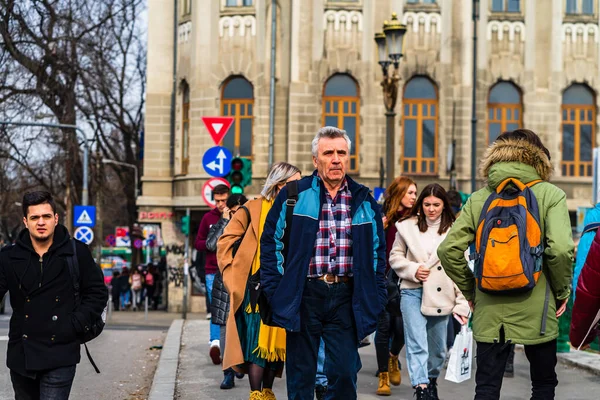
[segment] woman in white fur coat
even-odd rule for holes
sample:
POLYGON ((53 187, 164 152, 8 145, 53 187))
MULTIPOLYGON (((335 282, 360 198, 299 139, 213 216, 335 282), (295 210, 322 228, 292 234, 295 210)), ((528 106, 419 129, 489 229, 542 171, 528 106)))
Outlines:
POLYGON ((467 323, 470 310, 466 299, 445 272, 437 256, 437 249, 455 220, 455 216, 449 203, 444 189, 438 184, 430 184, 424 188, 412 210, 410 217, 396 223, 397 232, 394 244, 390 254, 390 264, 401 279, 401 309, 403 316, 408 370, 417 400, 437 399, 437 380, 445 359, 448 317, 452 314, 463 324, 467 323))

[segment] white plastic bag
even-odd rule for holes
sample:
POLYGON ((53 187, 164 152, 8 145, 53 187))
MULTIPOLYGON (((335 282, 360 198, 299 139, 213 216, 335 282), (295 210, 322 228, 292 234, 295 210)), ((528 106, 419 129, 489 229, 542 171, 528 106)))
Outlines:
POLYGON ((459 383, 470 379, 472 366, 472 349, 473 342, 472 331, 465 325, 463 325, 460 332, 455 339, 454 345, 451 350, 447 369, 445 379, 452 382, 459 383))

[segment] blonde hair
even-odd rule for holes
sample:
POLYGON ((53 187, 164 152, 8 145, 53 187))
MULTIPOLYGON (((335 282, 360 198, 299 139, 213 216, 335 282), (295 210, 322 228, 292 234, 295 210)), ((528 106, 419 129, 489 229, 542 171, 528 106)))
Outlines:
POLYGON ((278 185, 284 183, 291 177, 297 173, 301 173, 301 171, 295 166, 285 162, 279 162, 274 164, 269 172, 262 190, 261 194, 264 198, 268 200, 272 200, 278 194, 279 190, 278 185))

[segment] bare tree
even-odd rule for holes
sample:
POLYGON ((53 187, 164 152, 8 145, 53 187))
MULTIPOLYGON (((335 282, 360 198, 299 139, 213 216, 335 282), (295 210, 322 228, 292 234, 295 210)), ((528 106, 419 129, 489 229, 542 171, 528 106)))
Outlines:
MULTIPOLYGON (((32 120, 42 114, 51 114, 52 122, 83 127, 94 137, 103 157, 138 165, 140 134, 142 129, 145 88, 145 52, 144 33, 140 27, 139 16, 144 10, 143 0, 0 0, 0 118, 16 120, 32 120)), ((78 203, 83 181, 79 140, 74 129, 51 130, 3 128, 0 132, 0 140, 8 144, 7 149, 0 149, 0 157, 9 159, 38 185, 54 193, 61 206, 68 212, 74 203, 78 203)), ((112 167, 121 184, 131 227, 136 217, 134 179, 131 169, 112 167)), ((102 185, 92 185, 92 189, 96 190, 102 185)))

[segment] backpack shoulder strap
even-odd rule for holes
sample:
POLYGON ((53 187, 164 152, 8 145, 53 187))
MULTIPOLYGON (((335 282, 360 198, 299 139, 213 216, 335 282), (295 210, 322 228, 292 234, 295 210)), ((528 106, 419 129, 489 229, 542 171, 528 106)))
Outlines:
POLYGON ((72 256, 67 257, 67 262, 72 280, 75 298, 75 304, 79 306, 80 300, 80 274, 76 248, 76 243, 74 239, 70 239, 71 245, 73 252, 72 256))
POLYGON ((543 182, 543 180, 541 179, 536 179, 538 180, 534 180, 526 184, 526 186, 530 188, 534 186, 539 183, 543 182))
POLYGON ((600 222, 593 222, 595 223, 591 223, 585 226, 583 231, 582 234, 595 230, 598 230, 600 227, 600 222))
POLYGON ((282 240, 284 246, 284 250, 287 257, 287 249, 289 249, 289 240, 291 229, 292 222, 293 218, 293 211, 298 199, 298 181, 291 181, 286 184, 287 189, 286 212, 286 223, 284 233, 282 240))
POLYGON ((246 230, 247 230, 251 223, 251 215, 249 211, 245 205, 240 206, 240 209, 243 209, 245 211, 247 218, 248 221, 246 226, 246 230))

